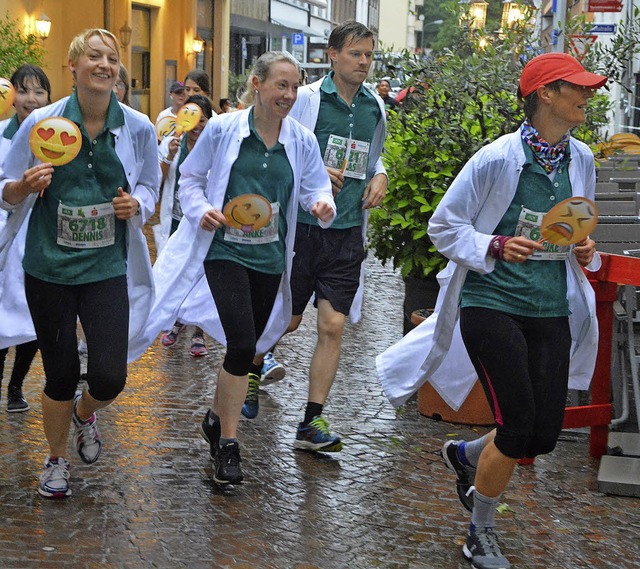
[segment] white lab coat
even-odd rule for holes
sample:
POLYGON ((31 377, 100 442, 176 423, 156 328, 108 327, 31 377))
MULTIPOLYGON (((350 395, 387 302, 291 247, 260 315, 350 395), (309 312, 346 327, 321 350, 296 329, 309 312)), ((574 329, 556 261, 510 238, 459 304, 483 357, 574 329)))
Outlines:
MULTIPOLYGON (((160 210, 159 215, 160 219, 160 223, 153 226, 153 230, 157 253, 159 254, 169 238, 172 224, 172 215, 174 200, 174 190, 177 167, 181 152, 180 146, 173 159, 170 164, 162 186, 162 190, 160 200, 160 210)), ((165 137, 158 147, 158 159, 160 160, 167 155, 169 144, 173 137, 165 137)))
MULTIPOLYGON (((154 127, 146 116, 126 106, 121 105, 126 120, 123 126, 112 129, 115 139, 115 151, 123 166, 129 186, 128 192, 140 203, 140 213, 127 221, 127 277, 130 308, 129 339, 137 337, 146 319, 154 298, 154 289, 147 243, 142 231, 143 224, 155 211, 161 174, 157 158, 157 140, 154 127)), ((13 212, 0 236, 0 296, 3 306, 9 306, 8 310, 0 315, 0 347, 22 343, 17 332, 23 324, 26 301, 17 300, 24 297, 24 289, 14 288, 6 278, 21 270, 22 255, 16 262, 15 256, 10 254, 15 246, 24 248, 24 240, 26 236, 26 220, 38 195, 32 194, 15 206, 0 199, 0 208, 13 212)), ((0 168, 0 196, 6 183, 20 179, 25 171, 40 162, 31 152, 29 146, 29 135, 32 127, 35 123, 48 116, 62 116, 68 97, 51 105, 35 110, 27 117, 14 137, 4 162, 0 168)))
MULTIPOLYGON (((324 78, 310 84, 299 88, 296 102, 289 115, 313 132, 315 130, 321 102, 321 88, 324 78)), ((372 92, 380 108, 381 118, 376 125, 373 138, 371 143, 366 180, 367 184, 376 174, 387 174, 381 158, 386 134, 386 112, 384 103, 377 93, 372 92)), ((352 322, 357 323, 361 318, 361 312, 364 288, 364 260, 361 266, 359 286, 351 306, 349 315, 352 322)), ((362 237, 365 244, 368 218, 368 210, 363 210, 362 237)))
MULTIPOLYGON (((140 355, 155 339, 160 331, 171 328, 177 318, 184 323, 197 325, 222 344, 226 346, 226 340, 205 275, 203 264, 215 232, 202 230, 200 222, 205 213, 212 209, 222 209, 231 170, 239 154, 242 141, 250 135, 249 122, 249 109, 241 111, 218 115, 210 119, 193 149, 181 166, 179 197, 184 217, 158 257, 153 269, 156 285, 156 299, 144 333, 135 341, 134 353, 140 355)), ((287 116, 282 122, 279 140, 283 145, 294 175, 293 185, 287 211, 286 266, 274 306, 264 332, 258 340, 257 349, 258 353, 266 353, 285 332, 291 317, 291 294, 289 286, 298 203, 307 211, 319 200, 330 204, 335 215, 335 207, 329 178, 322 161, 316 140, 312 133, 287 116)), ((333 219, 328 223, 320 222, 321 227, 329 226, 333 219)))
MULTIPOLYGON (((429 222, 429 235, 435 245, 450 261, 445 269, 438 274, 440 290, 433 315, 376 358, 377 371, 385 393, 394 406, 400 406, 428 380, 448 404, 457 411, 465 400, 477 378, 461 338, 459 327, 459 299, 468 269, 484 274, 493 271, 495 260, 487 254, 492 234, 513 200, 525 159, 520 131, 506 135, 478 151, 463 168, 444 196, 429 222)), ((593 373, 597 353, 598 335, 594 291, 574 255, 570 254, 567 260, 567 284, 572 342, 569 387, 576 389, 587 389, 593 373)), ((593 200, 595 189, 595 171, 593 154, 585 144, 571 137, 571 158, 569 174, 573 195, 582 195, 593 200)), ((597 270, 602 262, 597 254, 588 269, 597 270)))

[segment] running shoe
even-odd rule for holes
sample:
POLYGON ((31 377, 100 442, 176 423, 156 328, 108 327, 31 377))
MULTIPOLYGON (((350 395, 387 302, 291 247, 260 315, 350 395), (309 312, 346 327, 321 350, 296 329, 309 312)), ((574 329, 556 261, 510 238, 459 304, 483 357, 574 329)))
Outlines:
POLYGON ((179 333, 184 329, 185 325, 181 323, 176 322, 172 328, 171 331, 163 333, 161 337, 161 342, 163 346, 168 347, 173 346, 177 341, 179 333))
POLYGON ((214 481, 219 484, 238 484, 242 482, 243 478, 243 473, 241 467, 241 459, 239 450, 239 446, 237 442, 229 442, 218 449, 214 461, 215 470, 214 473, 214 481))
POLYGON ((461 503, 470 513, 473 509, 473 493, 476 468, 469 466, 463 464, 458 457, 458 450, 460 442, 451 440, 445 443, 442 449, 441 453, 447 467, 456 474, 456 490, 461 503))
POLYGON ((48 456, 44 464, 44 468, 39 477, 38 493, 45 498, 50 498, 55 499, 69 497, 72 493, 69 487, 69 463, 62 457, 53 460, 48 456))
POLYGON ((7 393, 7 412, 12 413, 29 411, 30 407, 23 395, 21 388, 14 389, 16 388, 9 387, 7 393))
POLYGON ((259 412, 259 393, 260 379, 256 374, 248 373, 248 386, 246 398, 241 411, 242 415, 249 419, 255 418, 259 412))
POLYGON ((493 528, 484 528, 469 532, 466 543, 463 547, 463 553, 467 559, 471 560, 471 566, 475 569, 510 569, 511 566, 508 560, 502 554, 493 528))
POLYGON ((205 345, 203 336, 199 335, 194 335, 191 341, 190 354, 195 357, 200 357, 205 356, 209 353, 205 345))
POLYGON ((299 424, 294 444, 294 448, 298 449, 327 452, 337 452, 342 450, 342 443, 340 438, 331 434, 329 428, 328 422, 321 416, 315 416, 308 425, 299 424))
POLYGON ((200 426, 200 431, 203 437, 210 445, 210 460, 214 461, 218 450, 221 431, 220 421, 217 417, 212 423, 211 419, 212 411, 208 410, 200 426))
POLYGON ((87 464, 92 464, 96 462, 101 454, 102 444, 97 424, 97 418, 94 412, 89 419, 85 421, 79 419, 76 412, 78 404, 82 395, 78 394, 75 398, 73 412, 73 421, 75 428, 73 440, 78 454, 83 462, 87 464))
POLYGON ((286 376, 286 368, 276 360, 271 352, 268 352, 264 357, 261 373, 261 380, 263 385, 267 385, 276 381, 280 381, 286 376))

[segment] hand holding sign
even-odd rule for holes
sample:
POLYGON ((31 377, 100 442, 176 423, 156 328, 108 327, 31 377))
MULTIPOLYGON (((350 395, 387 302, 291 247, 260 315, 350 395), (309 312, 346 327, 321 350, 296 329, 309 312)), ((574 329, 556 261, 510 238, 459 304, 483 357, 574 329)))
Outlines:
POLYGON ((591 233, 597 224, 598 214, 596 205, 590 200, 584 197, 576 196, 562 201, 555 205, 544 217, 541 224, 541 232, 544 239, 555 244, 565 246, 581 242, 591 233))

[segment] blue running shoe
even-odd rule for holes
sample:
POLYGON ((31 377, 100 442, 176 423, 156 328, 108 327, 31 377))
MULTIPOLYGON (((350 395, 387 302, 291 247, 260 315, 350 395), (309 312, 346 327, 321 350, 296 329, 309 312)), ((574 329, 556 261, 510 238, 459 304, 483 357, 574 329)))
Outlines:
POLYGON ((241 412, 243 416, 249 419, 253 419, 258 415, 259 409, 259 393, 260 379, 256 374, 248 373, 248 388, 246 397, 241 412))
POLYGON ((268 352, 264 357, 261 373, 261 380, 264 386, 276 381, 280 381, 286 376, 286 368, 276 360, 271 352, 268 352))
POLYGON ((298 449, 327 452, 337 452, 342 450, 342 443, 340 438, 331 434, 329 430, 329 423, 321 416, 315 416, 309 424, 305 426, 300 422, 294 443, 294 448, 298 449))

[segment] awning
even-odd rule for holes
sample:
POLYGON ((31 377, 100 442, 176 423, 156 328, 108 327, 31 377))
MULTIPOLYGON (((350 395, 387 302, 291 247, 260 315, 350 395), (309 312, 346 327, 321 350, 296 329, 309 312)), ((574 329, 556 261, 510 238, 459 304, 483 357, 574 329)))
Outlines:
POLYGON ((279 18, 278 20, 274 19, 271 20, 272 23, 287 28, 293 32, 301 32, 309 36, 325 38, 324 30, 315 29, 305 25, 300 25, 293 22, 289 21, 279 18))

